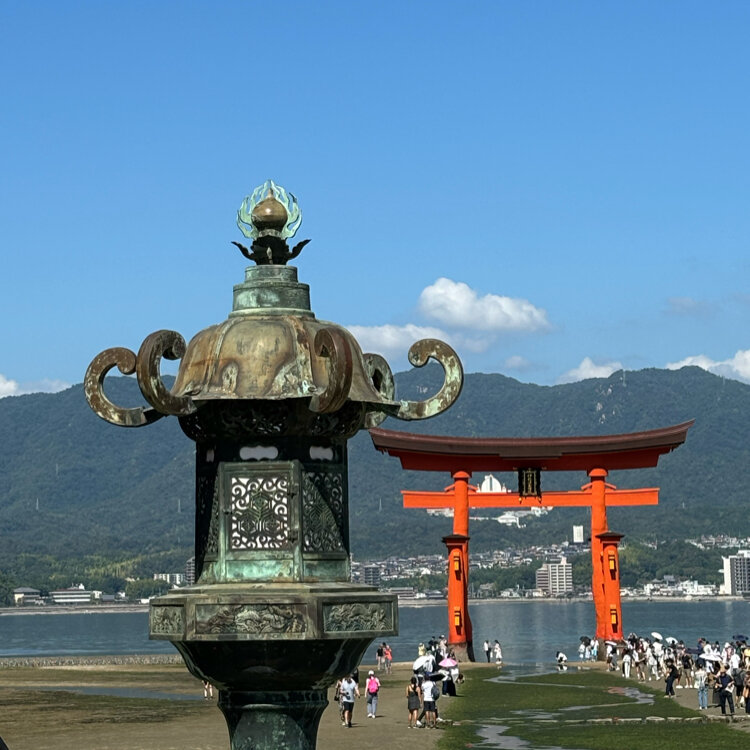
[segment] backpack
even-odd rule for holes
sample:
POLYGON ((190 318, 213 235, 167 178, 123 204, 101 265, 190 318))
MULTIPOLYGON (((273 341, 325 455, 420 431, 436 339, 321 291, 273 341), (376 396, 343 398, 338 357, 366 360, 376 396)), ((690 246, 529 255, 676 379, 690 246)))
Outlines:
POLYGON ((440 691, 437 685, 433 685, 431 693, 431 697, 433 701, 437 701, 440 696, 440 691))
POLYGON ((378 682, 376 678, 372 677, 373 678, 368 679, 367 686, 367 690, 370 694, 374 695, 378 694, 379 686, 378 682))

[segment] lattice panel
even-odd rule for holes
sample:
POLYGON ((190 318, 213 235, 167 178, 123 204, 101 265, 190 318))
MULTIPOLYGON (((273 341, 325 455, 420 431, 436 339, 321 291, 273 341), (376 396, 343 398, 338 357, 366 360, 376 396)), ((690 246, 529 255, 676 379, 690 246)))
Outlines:
POLYGON ((281 550, 290 548, 290 487, 289 476, 285 474, 276 475, 266 474, 262 476, 247 477, 231 476, 230 483, 229 540, 231 550, 281 550))
POLYGON ((303 476, 303 548, 305 552, 338 552, 345 550, 342 534, 344 506, 343 493, 343 478, 340 473, 306 472, 303 476))

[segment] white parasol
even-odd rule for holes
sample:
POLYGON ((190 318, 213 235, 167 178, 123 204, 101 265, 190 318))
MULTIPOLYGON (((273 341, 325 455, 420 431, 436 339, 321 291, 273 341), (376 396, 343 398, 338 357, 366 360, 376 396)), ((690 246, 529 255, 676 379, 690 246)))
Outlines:
POLYGON ((663 640, 663 638, 661 634, 655 631, 651 633, 651 635, 652 637, 657 640, 663 640))
POLYGON ((434 657, 431 655, 425 655, 418 658, 413 664, 413 671, 417 671, 425 667, 432 662, 434 657))

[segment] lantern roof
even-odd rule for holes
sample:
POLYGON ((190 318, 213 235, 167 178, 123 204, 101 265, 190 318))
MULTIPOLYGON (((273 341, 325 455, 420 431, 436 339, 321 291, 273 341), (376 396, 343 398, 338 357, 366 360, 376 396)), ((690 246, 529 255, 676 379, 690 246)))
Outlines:
MULTIPOLYGON (((409 362, 419 368, 434 358, 444 369, 445 381, 437 394, 420 402, 396 400, 393 375, 384 357, 374 353, 364 353, 353 335, 343 326, 317 319, 310 308, 309 286, 298 281, 296 268, 286 264, 300 253, 310 240, 303 240, 290 249, 286 241, 296 234, 302 219, 296 197, 269 179, 244 199, 237 214, 237 224, 244 235, 253 241, 250 249, 234 241, 244 256, 256 263, 245 270, 245 280, 234 287, 232 309, 226 321, 203 329, 187 345, 180 333, 163 329, 147 336, 137 353, 121 347, 104 350, 91 362, 84 381, 86 396, 93 410, 104 419, 120 426, 139 427, 171 414, 190 421, 190 435, 201 433, 195 415, 208 404, 246 402, 259 405, 283 401, 298 402, 311 414, 285 422, 289 430, 308 431, 316 415, 347 412, 338 423, 346 422, 348 434, 362 427, 374 427, 389 415, 405 420, 429 418, 447 409, 461 393, 464 372, 455 351, 445 343, 431 338, 418 341, 409 349, 409 362), (103 393, 103 379, 115 365, 125 374, 136 374, 139 386, 150 407, 124 408, 111 403, 103 393), (174 385, 168 390, 160 375, 160 359, 182 359, 174 385)), ((216 408, 211 409, 216 426, 216 408)), ((227 424, 232 417, 220 418, 227 424)))

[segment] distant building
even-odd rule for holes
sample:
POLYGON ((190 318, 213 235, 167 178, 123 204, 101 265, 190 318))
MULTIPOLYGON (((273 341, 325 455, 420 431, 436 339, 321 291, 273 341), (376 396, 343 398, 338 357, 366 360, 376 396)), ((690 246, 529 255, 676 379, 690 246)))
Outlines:
POLYGON ((416 598, 416 593, 414 587, 393 587, 388 589, 389 593, 397 595, 398 599, 411 599, 416 598))
POLYGON ((185 570, 185 584, 189 586, 194 585, 195 581, 195 557, 192 557, 187 560, 185 570))
POLYGON ((584 533, 582 525, 573 525, 573 544, 583 544, 584 540, 584 533))
POLYGON ((40 595, 40 591, 36 589, 25 587, 20 587, 13 590, 14 604, 17 606, 24 606, 32 604, 41 604, 42 602, 40 595))
POLYGON ((494 476, 490 474, 489 475, 485 475, 481 483, 478 488, 478 492, 484 492, 507 493, 511 491, 508 488, 494 476))
POLYGON ((548 562, 543 565, 540 569, 536 571, 536 588, 546 593, 551 596, 558 596, 564 594, 573 592, 572 571, 572 565, 568 563, 565 557, 562 557, 559 563, 548 562))
POLYGON ((499 523, 508 526, 515 526, 520 529, 522 526, 520 522, 520 514, 516 512, 510 511, 502 514, 495 519, 499 523))
POLYGON ((153 577, 156 580, 161 580, 175 586, 181 586, 185 584, 186 575, 182 573, 155 573, 153 577))
POLYGON ((381 570, 379 565, 364 565, 362 571, 364 584, 378 587, 381 582, 381 570))
POLYGON ((93 592, 89 591, 84 588, 83 583, 66 589, 50 591, 50 597, 55 604, 65 605, 91 604, 93 597, 93 592))
POLYGON ((722 557, 724 582, 720 592, 727 595, 739 595, 750 591, 750 550, 739 550, 736 555, 731 555, 727 557, 722 557))

